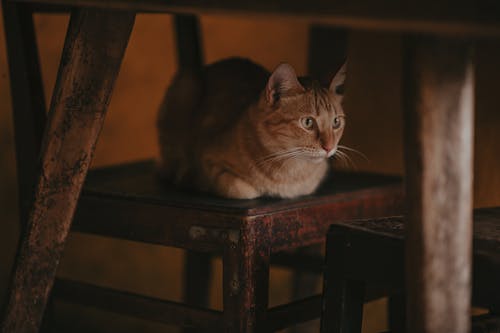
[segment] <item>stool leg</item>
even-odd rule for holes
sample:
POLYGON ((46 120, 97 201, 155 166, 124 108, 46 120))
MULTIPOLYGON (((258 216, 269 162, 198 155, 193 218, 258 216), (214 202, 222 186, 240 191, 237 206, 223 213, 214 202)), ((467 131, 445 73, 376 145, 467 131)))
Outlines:
POLYGON ((389 329, 391 333, 400 333, 405 332, 406 320, 406 314, 405 307, 406 301, 404 295, 400 294, 392 295, 388 298, 388 321, 389 329))
MULTIPOLYGON (((211 271, 212 273, 211 256, 209 253, 203 253, 188 251, 186 253, 184 268, 184 299, 187 304, 202 307, 208 307, 209 301, 209 289, 211 281, 211 271)), ((190 328, 186 328, 182 332, 189 333, 202 332, 199 330, 190 328)))
MULTIPOLYGON (((299 270, 292 272, 292 300, 302 299, 317 294, 317 289, 321 282, 321 275, 317 273, 304 272, 299 270)), ((289 333, 306 333, 317 329, 317 323, 313 321, 308 322, 300 325, 296 325, 289 328, 289 333)), ((301 253, 320 256, 322 255, 323 249, 321 245, 318 244, 297 249, 297 253, 301 253)))
POLYGON ((97 138, 99 133, 134 21, 135 14, 123 11, 110 11, 94 9, 78 9, 72 13, 50 110, 48 123, 41 151, 41 169, 35 192, 34 202, 25 231, 22 237, 16 260, 7 309, 2 332, 21 332, 25 333, 38 332, 44 309, 48 299, 82 185, 89 167, 97 138))
POLYGON ((18 4, 7 0, 3 0, 2 5, 5 28, 6 44, 9 66, 16 148, 17 173, 19 194, 19 207, 21 232, 28 221, 28 212, 32 204, 33 187, 38 164, 39 152, 46 120, 45 101, 38 57, 38 51, 33 23, 32 13, 26 4, 18 4))
POLYGON ((265 325, 268 302, 270 248, 265 235, 254 230, 244 230, 241 234, 228 237, 228 243, 225 247, 223 257, 223 299, 225 332, 254 333, 263 333, 267 332, 265 325))
POLYGON ((327 242, 325 275, 323 297, 323 305, 321 321, 321 333, 361 333, 365 286, 363 282, 349 280, 345 275, 345 267, 348 265, 349 257, 347 253, 348 241, 341 235, 333 234, 329 234, 327 242))

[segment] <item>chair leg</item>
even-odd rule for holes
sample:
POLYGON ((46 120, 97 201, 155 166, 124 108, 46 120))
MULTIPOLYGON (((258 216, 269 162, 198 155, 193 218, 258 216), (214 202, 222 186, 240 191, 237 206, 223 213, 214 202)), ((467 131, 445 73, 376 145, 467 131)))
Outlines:
POLYGON ((70 226, 82 185, 89 167, 97 138, 102 125, 108 104, 135 18, 135 13, 85 8, 76 10, 72 14, 67 34, 56 85, 51 105, 50 116, 41 151, 41 169, 35 192, 35 198, 26 229, 22 237, 16 260, 5 319, 2 326, 2 332, 20 332, 31 333, 38 332, 43 314, 70 226))
POLYGON ((223 255, 223 298, 225 333, 266 333, 266 314, 268 306, 270 251, 269 244, 265 244, 266 236, 254 231, 241 231, 241 236, 228 238, 228 243, 225 247, 223 255))
POLYGON ((17 174, 18 179, 21 232, 28 221, 28 211, 32 204, 33 188, 38 165, 39 152, 46 121, 45 101, 39 63, 37 46, 31 11, 26 4, 18 4, 7 0, 3 0, 2 4, 6 38, 6 44, 9 66, 16 148, 17 174))
POLYGON ((401 333, 405 332, 406 322, 406 303, 404 295, 400 294, 392 295, 388 298, 388 323, 390 332, 395 333, 401 333))
POLYGON ((323 297, 323 305, 321 321, 321 333, 361 333, 363 308, 365 292, 365 286, 363 282, 349 280, 345 275, 345 268, 350 260, 346 250, 349 245, 347 240, 341 235, 329 235, 327 242, 325 275, 323 297))
MULTIPOLYGON (((184 299, 187 304, 203 307, 208 307, 209 301, 209 289, 211 281, 211 275, 212 269, 211 260, 212 256, 208 253, 202 253, 187 251, 186 254, 184 266, 184 299)), ((196 329, 187 328, 182 331, 184 332, 189 333, 202 332, 196 329)))
MULTIPOLYGON (((305 298, 317 294, 317 289, 321 282, 321 274, 299 271, 294 271, 292 277, 292 298, 293 300, 305 298)), ((317 329, 317 323, 311 321, 303 324, 294 326, 289 329, 289 333, 306 333, 317 329)), ((296 251, 305 254, 321 256, 323 248, 320 244, 298 249, 296 251)))
MULTIPOLYGON (((175 15, 174 22, 176 40, 177 60, 179 70, 192 70, 196 71, 200 69, 203 63, 203 50, 200 35, 199 21, 197 17, 192 15, 175 15)), ((207 307, 209 301, 209 292, 211 268, 211 255, 203 253, 196 253, 188 251, 185 258, 184 289, 184 299, 188 304, 207 307)), ((199 332, 195 329, 184 329, 183 332, 190 333, 199 332)))
POLYGON ((324 85, 329 84, 331 80, 346 60, 348 53, 348 30, 336 27, 321 25, 312 25, 309 30, 309 37, 308 72, 310 76, 320 80, 324 85))
POLYGON ((175 15, 174 20, 176 36, 177 60, 179 69, 184 70, 199 70, 203 64, 203 50, 198 17, 191 15, 175 15))

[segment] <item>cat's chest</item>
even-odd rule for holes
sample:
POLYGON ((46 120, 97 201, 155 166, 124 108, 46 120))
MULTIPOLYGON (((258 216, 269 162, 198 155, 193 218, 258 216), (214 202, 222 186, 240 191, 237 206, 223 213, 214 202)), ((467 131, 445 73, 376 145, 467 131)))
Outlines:
POLYGON ((295 197, 301 195, 306 195, 312 193, 319 185, 325 176, 328 168, 326 161, 323 163, 306 165, 308 164, 287 167, 285 166, 278 170, 271 170, 264 174, 260 184, 262 187, 262 191, 269 195, 285 197, 295 197))

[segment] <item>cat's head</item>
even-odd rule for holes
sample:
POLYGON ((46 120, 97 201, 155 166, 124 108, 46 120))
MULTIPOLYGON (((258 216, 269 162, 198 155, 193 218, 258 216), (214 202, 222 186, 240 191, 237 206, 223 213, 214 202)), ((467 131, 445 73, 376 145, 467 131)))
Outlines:
POLYGON ((298 78, 293 68, 288 64, 283 63, 276 68, 269 78, 265 89, 261 97, 260 104, 261 114, 259 123, 260 131, 265 137, 265 145, 275 152, 282 152, 293 158, 307 159, 316 162, 322 161, 332 156, 336 152, 338 143, 343 133, 345 122, 345 118, 342 106, 342 95, 338 93, 339 87, 343 85, 346 77, 346 63, 342 66, 330 83, 329 87, 323 87, 316 81, 298 78))

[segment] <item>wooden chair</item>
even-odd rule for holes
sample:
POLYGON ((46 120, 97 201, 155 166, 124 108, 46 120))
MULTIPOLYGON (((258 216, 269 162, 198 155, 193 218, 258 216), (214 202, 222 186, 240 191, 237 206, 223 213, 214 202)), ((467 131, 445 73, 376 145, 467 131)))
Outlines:
MULTIPOLYGON (((186 192, 159 184, 151 160, 89 171, 78 202, 72 230, 111 237, 186 249, 194 254, 188 256, 186 304, 181 304, 99 287, 74 281, 56 281, 53 297, 155 321, 216 332, 255 332, 272 331, 320 316, 320 295, 300 300, 290 304, 268 309, 268 292, 269 268, 274 254, 281 253, 278 261, 293 263, 287 252, 300 247, 323 243, 328 225, 333 221, 382 216, 400 213, 403 199, 400 179, 381 175, 337 173, 314 195, 292 200, 263 199, 246 201, 226 200, 205 195, 186 192), (223 259, 223 312, 199 307, 206 302, 203 285, 197 289, 195 277, 207 271, 207 253, 221 255, 223 259), (196 261, 203 267, 194 269, 196 261)), ((70 25, 52 106, 55 111, 47 121, 32 19, 33 10, 63 10, 67 8, 35 6, 4 0, 3 5, 13 97, 17 155, 20 184, 21 219, 25 224, 32 206, 38 212, 32 218, 63 241, 54 245, 56 252, 44 253, 45 245, 33 256, 21 257, 19 267, 29 267, 29 271, 17 270, 13 288, 20 291, 36 277, 40 287, 25 297, 34 299, 27 308, 10 307, 3 330, 37 331, 39 326, 39 307, 45 305, 44 283, 51 285, 57 262, 54 258, 60 255, 69 224, 54 228, 64 209, 41 199, 70 197, 69 205, 77 203, 79 182, 83 182, 96 136, 104 115, 133 22, 133 15, 126 12, 110 13, 101 10, 75 9, 70 25), (90 154, 77 158, 70 149, 60 152, 62 157, 53 164, 49 153, 42 152, 42 171, 36 168, 44 130, 49 138, 42 150, 52 149, 62 140, 78 141, 90 154), (102 99, 92 99, 74 114, 69 113, 59 122, 57 115, 72 102, 80 103, 70 97, 86 88, 91 95, 103 92, 102 99), (33 199, 34 180, 38 172, 49 173, 55 183, 38 183, 37 191, 49 191, 33 199), (69 76, 67 59, 73 59, 77 71, 76 84, 66 85, 69 76), (112 44, 100 45, 95 36, 100 34, 112 40, 112 44), (68 172, 78 176, 78 181, 65 182, 68 172), (89 43, 80 49, 88 53, 79 55, 78 43, 89 43), (104 47, 114 49, 110 54, 101 53, 104 47), (31 319, 19 322, 16 318, 26 317, 31 319), (81 134, 76 128, 85 129, 81 134)), ((197 39, 197 21, 191 16, 178 16, 176 20, 178 39, 179 66, 192 67, 200 65, 201 53, 197 39)), ((39 234, 35 231, 29 233, 20 251, 37 247, 39 234)), ((290 265, 307 267, 306 263, 290 265)))
MULTIPOLYGON (((400 217, 352 221, 332 225, 328 233, 327 240, 326 261, 321 332, 326 333, 340 332, 347 333, 361 332, 362 309, 365 296, 365 288, 377 286, 385 290, 388 295, 396 295, 396 302, 391 307, 393 316, 389 321, 393 332, 405 332, 404 301, 404 218, 400 217)), ((499 332, 500 325, 500 208, 477 209, 474 214, 473 269, 472 302, 474 306, 488 309, 490 313, 473 319, 472 332, 499 332)), ((439 267, 434 267, 435 274, 443 274, 439 267)), ((445 276, 442 283, 446 283, 445 276)))

